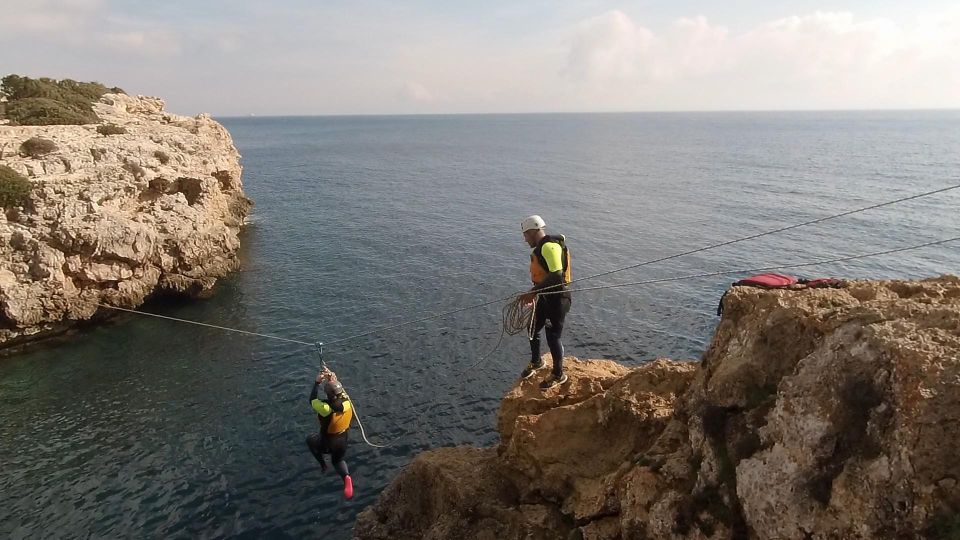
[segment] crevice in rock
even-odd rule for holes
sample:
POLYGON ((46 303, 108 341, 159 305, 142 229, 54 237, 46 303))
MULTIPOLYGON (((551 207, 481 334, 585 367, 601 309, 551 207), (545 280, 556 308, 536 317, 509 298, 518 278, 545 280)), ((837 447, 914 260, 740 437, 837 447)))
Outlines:
POLYGON ((808 485, 812 498, 824 506, 828 506, 832 493, 833 482, 843 470, 849 460, 854 457, 869 459, 875 458, 880 454, 882 446, 868 431, 868 423, 871 417, 871 411, 882 403, 882 393, 868 377, 864 377, 847 380, 840 388, 839 395, 841 406, 837 408, 838 413, 833 420, 835 433, 832 453, 818 460, 817 467, 818 473, 810 480, 808 485))
MULTIPOLYGON (((709 484, 698 491, 692 491, 691 495, 679 509, 676 516, 675 531, 679 534, 689 534, 695 525, 707 538, 715 534, 715 523, 702 517, 704 513, 720 524, 728 528, 734 538, 745 538, 749 536, 749 531, 737 493, 736 467, 742 457, 738 453, 753 453, 759 446, 759 438, 754 441, 755 433, 740 434, 735 432, 737 425, 742 424, 742 409, 713 406, 705 406, 701 414, 701 418, 703 429, 717 462, 717 483, 709 484), (735 440, 732 449, 727 444, 731 439, 735 440)), ((692 478, 698 477, 696 472, 692 478)))
POLYGON ((211 174, 219 183, 221 191, 225 192, 225 193, 234 189, 235 183, 230 171, 222 170, 218 170, 211 174))
POLYGON ((200 180, 196 178, 186 177, 179 177, 176 182, 175 191, 184 194, 187 201, 188 205, 193 206, 199 199, 202 193, 202 184, 200 180))

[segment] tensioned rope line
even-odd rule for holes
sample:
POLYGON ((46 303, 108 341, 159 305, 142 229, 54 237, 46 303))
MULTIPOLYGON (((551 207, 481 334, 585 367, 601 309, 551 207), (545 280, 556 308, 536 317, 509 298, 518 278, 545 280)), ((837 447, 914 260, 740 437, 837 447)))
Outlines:
MULTIPOLYGON (((955 184, 950 186, 868 206, 783 227, 723 242, 702 247, 679 253, 650 260, 573 280, 570 284, 645 266, 734 244, 831 220, 871 210, 960 188, 960 184, 955 184)), ((487 306, 515 298, 520 292, 505 297, 490 301, 416 319, 382 327, 328 342, 328 344, 340 343, 354 339, 430 320, 444 317, 462 312, 487 306)))
POLYGON ((960 188, 960 183, 950 186, 885 202, 847 211, 842 213, 814 219, 802 223, 786 226, 715 244, 627 266, 572 280, 567 285, 653 264, 726 246, 762 237, 828 221, 866 211, 912 200, 960 188))
MULTIPOLYGON (((127 312, 181 322, 223 330, 272 339, 304 345, 314 346, 316 344, 272 335, 253 332, 215 325, 150 313, 96 303, 97 306, 127 312)), ((358 412, 354 405, 354 414, 363 439, 366 444, 375 448, 386 448, 387 446, 377 444, 370 442, 367 436, 358 412)))
POLYGON ((960 236, 946 239, 928 242, 922 244, 856 255, 796 264, 770 266, 747 269, 721 271, 639 281, 592 287, 573 289, 562 291, 538 293, 542 295, 557 294, 564 292, 574 293, 597 290, 658 283, 727 275, 747 274, 758 272, 807 267, 848 261, 919 249, 951 242, 960 241, 960 236))
MULTIPOLYGON (((811 262, 746 269, 722 271, 671 277, 608 285, 557 291, 541 292, 537 295, 546 295, 561 294, 565 292, 574 293, 631 286, 661 283, 726 275, 739 275, 767 271, 814 266, 861 259, 918 249, 960 240, 960 236, 947 239, 933 241, 922 244, 857 255, 842 257, 811 262)), ((500 345, 507 327, 507 308, 505 308, 503 326, 501 330, 500 337, 492 350, 466 368, 459 376, 463 375, 475 368, 485 361, 500 345)), ((517 320, 509 322, 514 329, 526 325, 533 328, 532 312, 516 312, 517 320)))
POLYGON ((259 333, 227 327, 162 315, 141 311, 113 306, 96 302, 90 302, 100 307, 126 312, 170 320, 185 323, 208 327, 226 331, 240 333, 260 337, 305 345, 313 346, 313 343, 267 334, 259 333))
MULTIPOLYGON (((573 280, 570 284, 641 267, 754 239, 862 212, 960 188, 960 183, 942 188, 860 208, 780 228, 694 249, 684 252, 650 260, 573 280)), ((386 326, 327 342, 327 345, 341 343, 362 337, 444 317, 470 310, 477 309, 516 298, 522 291, 497 299, 386 326)), ((261 337, 305 345, 314 345, 308 342, 198 322, 96 303, 100 307, 166 319, 261 337)), ((547 291, 539 294, 554 294, 554 292, 547 291)), ((594 288, 578 290, 595 290, 594 288)))
MULTIPOLYGON (((647 280, 618 284, 545 293, 539 294, 558 294, 562 292, 581 292, 594 290, 660 283, 726 275, 743 274, 792 268, 808 267, 860 259, 919 249, 952 242, 960 241, 960 236, 928 242, 921 244, 856 255, 835 258, 805 263, 772 266, 748 269, 731 270, 647 280)), ((508 326, 522 330, 525 324, 532 324, 532 320, 527 323, 523 322, 523 318, 533 318, 532 310, 526 310, 517 302, 513 308, 506 306, 503 311, 504 320, 501 328, 500 337, 492 350, 458 374, 454 379, 461 380, 463 375, 471 371, 485 361, 499 346, 508 326), (517 317, 513 322, 508 322, 507 317, 517 317)), ((408 428, 389 442, 386 446, 391 446, 397 441, 409 434, 413 430, 408 428)), ((427 402, 426 408, 438 401, 439 397, 427 402)))
MULTIPOLYGON (((783 269, 807 267, 848 261, 920 249, 951 242, 960 241, 960 236, 920 244, 856 255, 821 260, 812 262, 713 272, 608 285, 593 287, 573 289, 566 291, 542 292, 537 294, 542 295, 579 292, 685 280, 725 275, 742 274, 783 269)), ((318 343, 310 343, 267 334, 263 334, 154 314, 96 303, 98 306, 123 311, 218 329, 312 346, 318 346, 318 343)), ((517 307, 506 306, 503 311, 504 323, 496 346, 479 360, 464 370, 464 374, 479 365, 498 348, 508 325, 515 328, 520 326, 519 321, 526 315, 517 303, 517 307), (508 323, 508 317, 515 322, 508 323)), ((389 447, 400 437, 385 445, 372 444, 367 438, 359 416, 356 417, 365 443, 372 447, 379 448, 389 447)), ((497 302, 497 300, 481 304, 485 306, 497 302)), ((468 307, 453 311, 458 312, 471 308, 468 307)), ((325 364, 321 354, 321 363, 325 364)))

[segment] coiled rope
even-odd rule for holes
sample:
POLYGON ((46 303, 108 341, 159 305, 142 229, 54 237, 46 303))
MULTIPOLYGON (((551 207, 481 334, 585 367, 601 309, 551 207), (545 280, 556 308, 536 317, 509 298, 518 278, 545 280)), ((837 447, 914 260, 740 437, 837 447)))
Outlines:
POLYGON ((502 324, 505 332, 510 335, 515 335, 525 330, 530 334, 535 310, 535 303, 524 303, 522 297, 518 296, 505 304, 502 310, 502 324))
POLYGON ((518 294, 511 297, 503 307, 501 313, 501 329, 498 339, 491 349, 472 364, 457 374, 456 378, 458 379, 484 362, 497 351, 502 343, 504 334, 515 335, 525 330, 532 339, 534 331, 536 302, 528 303, 523 302, 522 294, 518 294))

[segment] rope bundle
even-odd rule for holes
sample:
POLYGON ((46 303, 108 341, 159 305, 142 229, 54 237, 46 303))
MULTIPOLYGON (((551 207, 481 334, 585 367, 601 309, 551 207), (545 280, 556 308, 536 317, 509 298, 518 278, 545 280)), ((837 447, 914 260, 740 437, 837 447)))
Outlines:
POLYGON ((515 335, 525 331, 530 333, 533 322, 535 307, 535 303, 525 304, 521 301, 522 296, 518 295, 506 303, 502 309, 502 326, 505 332, 510 335, 515 335))

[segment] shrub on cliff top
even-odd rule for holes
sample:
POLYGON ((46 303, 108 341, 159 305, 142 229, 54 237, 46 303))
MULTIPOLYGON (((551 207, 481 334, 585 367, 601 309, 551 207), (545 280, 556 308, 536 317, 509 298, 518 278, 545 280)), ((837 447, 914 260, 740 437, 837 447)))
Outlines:
POLYGON ((58 148, 54 141, 37 137, 33 137, 21 143, 19 151, 22 155, 37 158, 58 150, 58 148))
POLYGON ((28 179, 11 168, 5 165, 0 165, 0 207, 5 208, 20 206, 29 194, 31 188, 31 184, 28 179))
POLYGON ((100 120, 93 111, 69 105, 50 98, 25 98, 7 103, 5 115, 14 125, 74 125, 98 123, 100 120))
POLYGON ((34 79, 11 74, 0 79, 0 94, 8 99, 3 115, 13 123, 21 125, 87 124, 100 122, 91 105, 107 92, 122 93, 120 88, 109 88, 97 82, 78 82, 70 79, 56 80, 48 78, 34 79))

